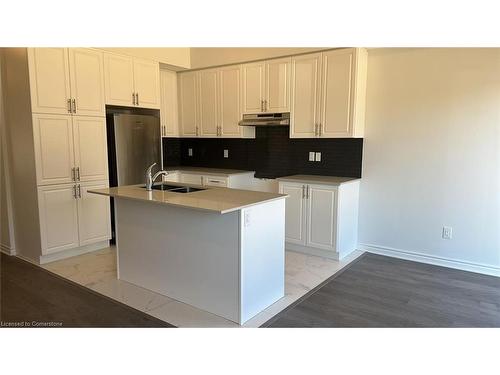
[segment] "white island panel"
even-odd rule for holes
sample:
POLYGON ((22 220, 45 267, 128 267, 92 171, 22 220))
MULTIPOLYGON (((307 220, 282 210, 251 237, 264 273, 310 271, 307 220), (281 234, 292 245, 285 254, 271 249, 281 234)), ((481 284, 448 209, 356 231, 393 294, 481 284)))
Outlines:
POLYGON ((169 206, 158 205, 127 199, 115 199, 118 260, 118 270, 120 279, 140 286, 221 316, 236 322, 240 321, 239 289, 239 211, 222 215, 214 213, 169 206))

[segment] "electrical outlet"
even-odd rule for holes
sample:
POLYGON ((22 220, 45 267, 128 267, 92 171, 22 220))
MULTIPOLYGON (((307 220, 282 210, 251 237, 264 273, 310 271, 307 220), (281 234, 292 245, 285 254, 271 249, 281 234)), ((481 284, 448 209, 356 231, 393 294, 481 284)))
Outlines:
POLYGON ((449 240, 452 239, 452 227, 444 226, 443 225, 442 232, 442 238, 445 239, 449 240))
POLYGON ((321 160, 321 152, 316 152, 315 155, 315 160, 316 162, 320 162, 321 160))
POLYGON ((244 213, 244 227, 247 227, 251 225, 251 219, 250 210, 245 210, 244 213))
POLYGON ((193 156, 193 149, 192 148, 188 148, 188 156, 193 156))
POLYGON ((228 158, 229 156, 229 150, 225 149, 224 150, 224 158, 228 158))
POLYGON ((315 161, 315 152, 309 152, 309 161, 315 161))

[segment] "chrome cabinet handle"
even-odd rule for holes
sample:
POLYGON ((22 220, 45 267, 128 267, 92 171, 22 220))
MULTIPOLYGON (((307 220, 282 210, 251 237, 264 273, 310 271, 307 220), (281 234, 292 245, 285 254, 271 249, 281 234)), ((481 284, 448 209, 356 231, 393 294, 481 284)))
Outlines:
POLYGON ((268 104, 267 100, 264 100, 264 112, 267 112, 268 104))
POLYGON ((68 113, 71 113, 72 112, 71 99, 67 99, 67 107, 68 113))
POLYGON ((73 196, 76 200, 77 198, 76 185, 73 185, 73 196))
POLYGON ((305 199, 305 185, 303 185, 302 188, 302 198, 305 199))
POLYGON ((81 188, 80 185, 77 185, 77 190, 79 199, 80 198, 82 198, 81 192, 81 188))
POLYGON ((76 177, 75 168, 73 168, 75 167, 71 168, 71 171, 72 181, 76 181, 76 177))
POLYGON ((135 94, 133 91, 132 95, 133 101, 133 105, 135 105, 135 94))
POLYGON ((80 167, 76 167, 76 181, 80 181, 80 167))
POLYGON ((139 95, 140 94, 136 93, 136 105, 139 105, 139 95))
POLYGON ((72 110, 74 114, 75 112, 75 115, 77 110, 76 105, 76 99, 73 98, 72 101, 72 110))
POLYGON ((307 185, 306 188, 306 199, 309 199, 309 185, 307 185))
POLYGON ((319 136, 323 135, 322 134, 322 125, 320 122, 319 127, 319 136))
POLYGON ((198 131, 198 126, 196 126, 195 133, 197 137, 198 135, 199 132, 198 131))

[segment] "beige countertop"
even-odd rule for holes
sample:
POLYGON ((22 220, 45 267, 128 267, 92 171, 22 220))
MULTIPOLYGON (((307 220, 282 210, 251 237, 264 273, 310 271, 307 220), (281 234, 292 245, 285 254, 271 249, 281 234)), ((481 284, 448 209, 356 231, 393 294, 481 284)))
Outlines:
POLYGON ((169 182, 168 185, 200 187, 206 190, 204 190, 188 193, 178 193, 158 190, 148 191, 139 185, 122 186, 102 189, 91 190, 88 192, 118 198, 137 200, 147 202, 207 211, 223 214, 239 210, 251 206, 279 199, 284 199, 289 195, 254 191, 235 189, 216 187, 204 187, 196 185, 169 182))
POLYGON ((342 184, 352 182, 360 179, 361 178, 343 177, 330 176, 312 175, 303 175, 297 174, 299 175, 294 175, 277 178, 276 180, 280 181, 284 181, 302 183, 321 184, 338 186, 342 184))
POLYGON ((170 171, 177 171, 181 172, 194 174, 213 175, 229 177, 229 176, 243 174, 254 174, 256 171, 238 170, 234 169, 212 168, 200 167, 178 166, 180 167, 166 167, 165 170, 170 171))

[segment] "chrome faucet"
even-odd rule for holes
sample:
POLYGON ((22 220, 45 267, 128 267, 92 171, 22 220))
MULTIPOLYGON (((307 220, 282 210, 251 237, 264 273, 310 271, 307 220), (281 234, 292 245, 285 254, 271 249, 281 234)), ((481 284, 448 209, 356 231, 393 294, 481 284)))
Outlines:
POLYGON ((152 168, 157 164, 155 163, 154 163, 148 167, 146 171, 146 190, 151 191, 154 183, 157 178, 161 175, 168 175, 169 173, 168 171, 162 170, 159 171, 153 175, 152 174, 152 168))

